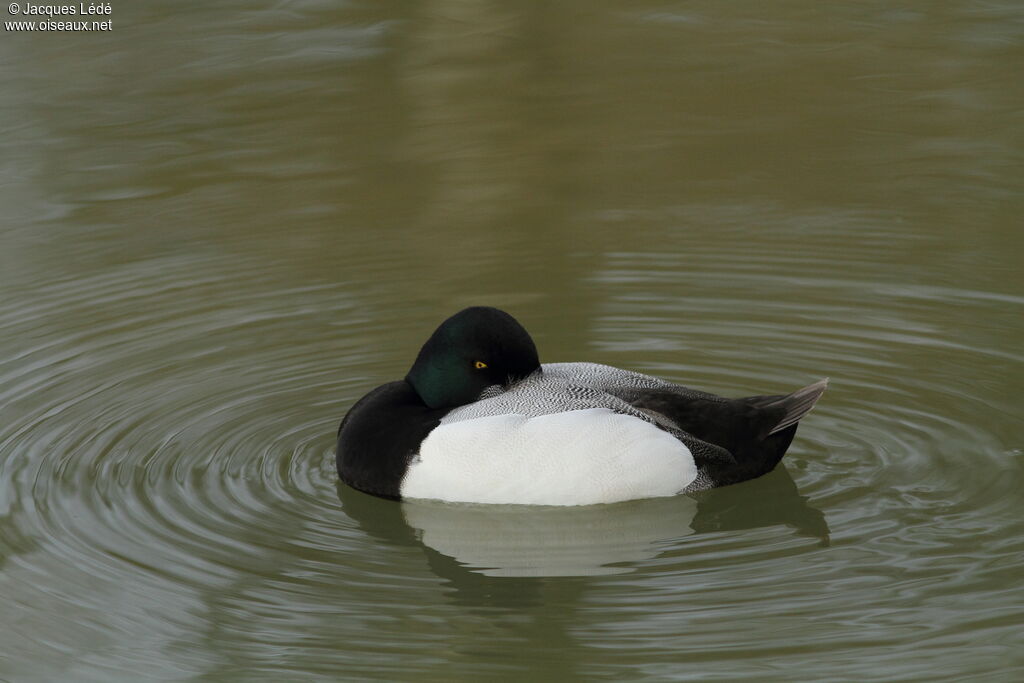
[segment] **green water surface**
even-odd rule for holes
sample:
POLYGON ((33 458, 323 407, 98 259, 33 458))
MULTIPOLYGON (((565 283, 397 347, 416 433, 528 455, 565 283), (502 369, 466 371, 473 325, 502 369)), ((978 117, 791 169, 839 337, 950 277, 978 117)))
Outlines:
POLYGON ((932 2, 320 2, 111 2, 111 31, 4 31, 0 37, 0 681, 619 680, 1022 681, 1024 668, 1024 4, 1011 0, 932 2), (427 334, 446 316, 471 303, 505 307, 533 333, 543 361, 596 360, 727 395, 784 392, 830 375, 832 387, 802 426, 783 466, 757 480, 696 496, 571 509, 460 506, 382 501, 336 485, 332 442, 340 417, 370 387, 403 376, 427 334))

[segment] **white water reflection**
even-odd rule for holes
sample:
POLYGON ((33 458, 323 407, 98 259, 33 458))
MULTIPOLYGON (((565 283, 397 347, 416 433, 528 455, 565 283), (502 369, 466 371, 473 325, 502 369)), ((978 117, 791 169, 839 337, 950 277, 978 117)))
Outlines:
POLYGON ((687 495, 619 504, 563 508, 504 505, 460 505, 429 501, 404 502, 402 507, 406 522, 416 530, 425 545, 483 574, 491 576, 576 576, 626 573, 634 570, 627 564, 653 558, 659 553, 659 544, 694 533, 690 524, 697 510, 697 502, 687 495))
MULTIPOLYGON (((436 501, 408 501, 401 503, 401 515, 423 545, 446 556, 470 572, 497 577, 592 576, 630 573, 693 534, 737 531, 762 527, 771 527, 780 539, 794 534, 815 539, 823 547, 829 544, 829 527, 822 512, 800 494, 785 465, 766 476, 747 484, 695 494, 603 505, 567 507, 455 504, 436 501)), ((380 505, 375 513, 362 512, 353 499, 364 494, 342 492, 342 502, 347 512, 364 519, 370 514, 382 514, 380 505)), ((448 568, 438 574, 451 577, 459 573, 448 568)))

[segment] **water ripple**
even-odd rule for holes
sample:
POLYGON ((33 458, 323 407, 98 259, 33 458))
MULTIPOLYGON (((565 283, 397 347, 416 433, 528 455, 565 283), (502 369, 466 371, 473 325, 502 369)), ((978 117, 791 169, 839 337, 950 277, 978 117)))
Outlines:
MULTIPOLYGON (((612 254, 592 282, 610 289, 593 317, 592 346, 579 353, 727 394, 786 390, 828 374, 833 386, 799 433, 784 466, 759 480, 696 496, 572 510, 433 505, 382 501, 336 485, 332 449, 337 420, 353 399, 406 361, 403 348, 380 355, 380 340, 419 329, 413 320, 377 319, 338 286, 256 287, 239 296, 244 263, 169 258, 24 290, 33 307, 0 306, 0 334, 25 342, 9 348, 0 367, 4 406, 0 446, 0 514, 8 537, 7 578, 27 595, 42 630, 45 611, 72 611, 78 640, 117 650, 121 672, 143 666, 126 644, 161 645, 153 670, 194 674, 209 663, 176 656, 199 637, 245 656, 264 656, 248 623, 273 623, 276 637, 299 638, 305 627, 341 610, 354 625, 375 620, 373 605, 438 600, 470 605, 542 604, 538 586, 515 583, 537 577, 605 577, 574 610, 617 610, 620 618, 576 633, 582 640, 615 637, 622 651, 671 650, 695 661, 720 659, 726 636, 740 632, 748 645, 729 649, 734 660, 807 655, 790 641, 793 619, 818 623, 823 636, 851 648, 887 645, 889 670, 898 672, 919 642, 938 648, 956 635, 930 623, 929 611, 966 592, 992 611, 972 628, 1000 636, 1002 624, 1020 614, 985 587, 1014 571, 1021 544, 1004 539, 973 555, 965 554, 957 536, 1007 524, 1024 483, 1019 446, 990 427, 989 413, 1011 407, 976 401, 974 382, 1000 383, 1003 363, 1020 363, 1021 354, 954 325, 960 315, 923 315, 928 306, 1021 307, 1021 298, 852 280, 782 276, 768 255, 762 270, 742 269, 765 288, 817 290, 816 297, 756 300, 743 293, 743 277, 719 277, 717 253, 708 252, 705 267, 680 271, 674 258, 637 252, 612 254), (140 611, 165 613, 162 635, 132 638, 140 611), (701 627, 686 639, 664 637, 657 624, 682 617, 701 627), (963 354, 992 360, 966 383, 952 369, 963 354), (863 609, 881 596, 888 602, 914 601, 915 610, 863 609), (102 608, 113 614, 103 625, 91 626, 87 615, 102 608), (740 628, 733 625, 753 612, 764 615, 740 628)), ((411 643, 406 633, 404 646, 425 654, 438 644, 426 634, 411 643)), ((356 650, 378 647, 381 630, 365 643, 346 630, 356 650)), ((65 670, 96 678, 99 670, 68 662, 65 670)), ((840 658, 835 671, 854 674, 857 664, 840 658)), ((665 673, 654 657, 647 673, 665 673)))

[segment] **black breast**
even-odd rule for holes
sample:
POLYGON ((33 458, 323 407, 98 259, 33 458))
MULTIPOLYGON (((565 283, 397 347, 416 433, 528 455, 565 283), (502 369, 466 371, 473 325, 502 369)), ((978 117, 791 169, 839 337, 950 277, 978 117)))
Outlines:
POLYGON ((437 425, 446 410, 428 408, 406 381, 397 381, 380 386, 362 398, 351 408, 342 421, 338 432, 336 461, 339 478, 350 486, 374 495, 396 499, 400 497, 400 485, 412 458, 419 450, 420 444, 437 425))

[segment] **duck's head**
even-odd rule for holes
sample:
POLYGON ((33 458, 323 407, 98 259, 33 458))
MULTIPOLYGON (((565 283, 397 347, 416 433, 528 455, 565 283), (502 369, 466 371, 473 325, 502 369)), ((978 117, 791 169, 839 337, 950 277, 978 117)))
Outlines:
POLYGON ((491 307, 472 307, 460 311, 443 322, 425 343, 406 378, 424 402, 431 408, 452 408, 476 401, 485 389, 494 385, 506 386, 524 378, 540 368, 537 351, 533 341, 525 329, 509 314, 491 307))

